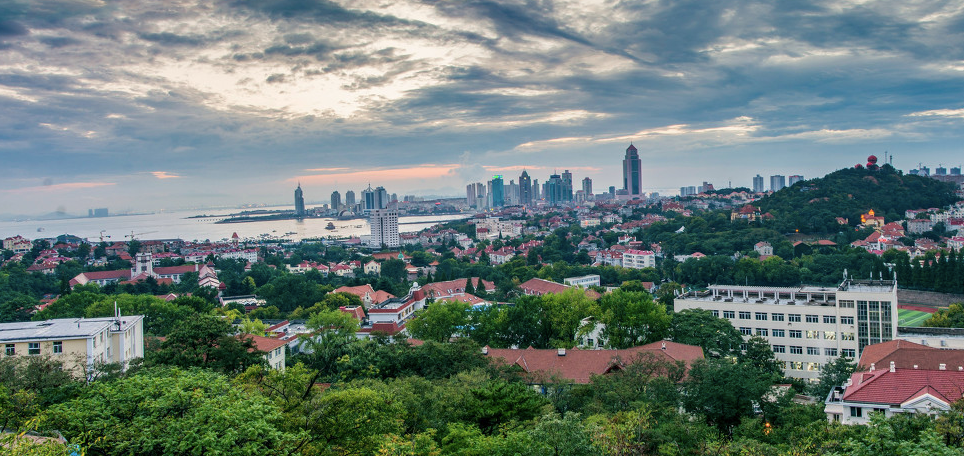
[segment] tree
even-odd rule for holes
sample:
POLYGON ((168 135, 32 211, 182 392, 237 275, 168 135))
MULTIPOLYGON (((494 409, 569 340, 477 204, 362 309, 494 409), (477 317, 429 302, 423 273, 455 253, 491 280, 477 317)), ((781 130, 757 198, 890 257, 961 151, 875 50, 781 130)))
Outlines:
POLYGON ((404 280, 406 276, 406 263, 401 260, 392 258, 385 261, 381 264, 381 276, 388 279, 396 282, 400 282, 404 280))
POLYGON ((431 340, 439 342, 447 342, 460 331, 465 331, 469 320, 468 312, 472 308, 471 304, 458 301, 442 301, 436 302, 417 312, 414 318, 407 323, 408 330, 414 339, 431 340))
POLYGON ((772 384, 768 379, 759 377, 753 367, 746 363, 736 363, 729 359, 705 359, 696 361, 691 368, 688 378, 684 385, 683 405, 688 412, 701 414, 708 423, 716 426, 722 432, 729 434, 742 418, 751 415, 754 410, 754 404, 760 404, 764 395, 769 391, 772 384))
POLYGON ((698 346, 702 347, 706 356, 711 357, 724 357, 733 355, 739 352, 740 345, 743 341, 742 335, 732 325, 729 321, 714 316, 710 311, 699 309, 685 309, 673 315, 670 331, 670 338, 675 342, 698 346))
POLYGON ((95 382, 77 399, 53 406, 49 411, 49 422, 73 442, 79 443, 94 454, 157 454, 180 455, 209 453, 226 454, 265 454, 283 452, 293 440, 292 436, 278 430, 282 414, 265 397, 233 387, 224 376, 208 370, 184 370, 174 368, 146 370, 113 382, 95 382))
POLYGON ((242 339, 236 336, 230 323, 220 318, 211 316, 200 316, 179 323, 156 350, 147 353, 146 363, 152 366, 161 365, 183 367, 181 368, 201 367, 228 374, 238 374, 253 365, 264 363, 263 352, 257 351, 251 339, 242 339))
POLYGON ((619 349, 628 348, 662 339, 667 335, 671 319, 662 305, 655 303, 648 292, 626 291, 621 288, 611 293, 604 294, 598 303, 600 311, 600 320, 605 326, 603 333, 609 347, 619 349))
POLYGON ((746 364, 757 372, 756 377, 767 379, 773 384, 783 376, 782 362, 776 359, 768 341, 760 336, 754 336, 745 341, 745 348, 739 357, 739 361, 746 364))
POLYGON ((819 400, 825 400, 832 389, 837 386, 840 386, 847 381, 856 370, 857 366, 853 359, 846 357, 838 357, 831 362, 826 364, 821 370, 819 382, 811 386, 810 390, 810 394, 819 400))

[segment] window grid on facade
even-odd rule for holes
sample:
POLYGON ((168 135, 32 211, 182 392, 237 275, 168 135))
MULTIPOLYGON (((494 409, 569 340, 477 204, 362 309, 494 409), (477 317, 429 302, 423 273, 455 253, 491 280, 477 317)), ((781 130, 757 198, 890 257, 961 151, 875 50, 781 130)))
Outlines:
POLYGON ((15 344, 6 344, 5 347, 5 355, 8 356, 12 356, 16 355, 15 344))
POLYGON ((719 318, 719 311, 717 310, 712 310, 711 312, 714 318, 719 318))
POLYGON ((789 337, 792 338, 802 338, 802 330, 789 330, 789 337))
POLYGON ((751 312, 747 311, 740 311, 739 314, 739 318, 742 319, 751 319, 751 312))
POLYGON ((752 335, 752 329, 748 327, 740 327, 740 331, 742 335, 752 335))
POLYGON ((772 336, 775 337, 785 337, 785 330, 783 329, 773 329, 772 332, 772 336))
POLYGON ((768 329, 766 328, 756 328, 756 335, 759 336, 768 337, 768 329))
POLYGON ((841 355, 845 357, 851 358, 855 358, 857 352, 853 349, 841 349, 841 355))
POLYGON ((823 318, 823 322, 826 324, 835 324, 836 322, 836 316, 828 315, 824 315, 823 318))
POLYGON ((735 318, 735 311, 728 311, 724 310, 723 312, 723 316, 724 318, 733 319, 735 318))
POLYGON ((810 355, 819 355, 820 353, 820 349, 817 347, 807 347, 807 354, 810 355))
POLYGON ((836 357, 839 351, 835 348, 825 348, 824 351, 825 356, 829 356, 836 357))
POLYGON ((809 339, 820 339, 820 337, 821 331, 809 330, 807 331, 806 332, 806 338, 809 339))
POLYGON ((817 315, 812 315, 808 314, 807 316, 806 314, 806 322, 809 323, 819 323, 819 316, 817 315))
POLYGON ((790 346, 790 354, 801 354, 803 353, 802 346, 790 346))
POLYGON ((799 314, 788 314, 788 321, 791 322, 800 322, 801 320, 801 315, 799 314))
POLYGON ((756 312, 755 315, 755 319, 758 321, 766 321, 767 319, 767 314, 763 312, 756 312))
POLYGON ((53 353, 55 354, 59 354, 63 353, 63 342, 61 341, 54 341, 53 344, 53 353))
POLYGON ((854 317, 850 316, 841 316, 840 319, 840 323, 844 325, 853 325, 854 323, 854 317))
POLYGON ((774 354, 775 353, 786 353, 786 346, 784 345, 774 345, 772 346, 774 354))
POLYGON ((771 316, 771 320, 774 321, 784 321, 784 314, 782 313, 772 313, 771 316))
POLYGON ((32 343, 28 343, 28 354, 31 355, 39 355, 40 353, 40 343, 38 342, 30 342, 32 343))

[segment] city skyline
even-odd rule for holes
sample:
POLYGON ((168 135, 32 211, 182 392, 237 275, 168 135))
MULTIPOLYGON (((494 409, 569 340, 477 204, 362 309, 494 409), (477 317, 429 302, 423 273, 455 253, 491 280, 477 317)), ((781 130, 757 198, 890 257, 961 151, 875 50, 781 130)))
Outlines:
POLYGON ((964 14, 951 4, 816 2, 777 5, 754 1, 696 6, 688 3, 521 2, 243 2, 50 0, 9 4, 0 27, 0 142, 6 173, 0 183, 0 214, 86 213, 91 208, 154 210, 251 203, 290 204, 291 190, 299 181, 311 201, 326 201, 333 190, 360 192, 370 180, 401 194, 461 196, 466 185, 499 174, 516 177, 526 168, 534 181, 546 182, 556 169, 592 179, 597 189, 622 188, 620 162, 630 141, 640 150, 644 191, 671 194, 695 181, 751 187, 754 174, 819 176, 889 151, 897 169, 961 165, 964 134, 964 51, 959 45, 964 14))

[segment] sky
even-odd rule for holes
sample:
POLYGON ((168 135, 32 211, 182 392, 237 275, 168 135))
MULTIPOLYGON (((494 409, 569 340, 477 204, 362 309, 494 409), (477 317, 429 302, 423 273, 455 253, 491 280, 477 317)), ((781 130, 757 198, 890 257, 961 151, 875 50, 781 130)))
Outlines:
POLYGON ((621 161, 631 141, 640 151, 645 189, 671 195, 683 185, 750 186, 754 174, 816 177, 888 152, 898 169, 960 165, 964 159, 964 3, 957 1, 829 1, 411 0, 5 0, 0 11, 0 215, 88 212, 88 208, 107 207, 113 212, 169 210, 255 203, 290 204, 299 182, 309 204, 327 202, 333 190, 359 192, 370 183, 399 194, 464 196, 466 184, 501 174, 516 179, 523 169, 543 183, 554 170, 570 169, 577 181, 590 176, 597 192, 621 183, 621 161))

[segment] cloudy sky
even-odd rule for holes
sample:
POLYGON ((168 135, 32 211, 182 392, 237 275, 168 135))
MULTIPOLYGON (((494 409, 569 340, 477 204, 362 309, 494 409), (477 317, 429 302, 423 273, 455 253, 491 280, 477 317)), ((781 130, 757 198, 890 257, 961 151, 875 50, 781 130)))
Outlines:
POLYGON ((524 168, 541 182, 556 168, 593 178, 597 191, 620 182, 620 161, 631 140, 641 151, 646 188, 668 194, 683 185, 749 186, 754 174, 802 174, 810 178, 889 151, 898 169, 960 165, 964 158, 964 6, 960 1, 834 1, 404 0, 6 0, 0 6, 0 214, 84 213, 91 207, 109 207, 112 211, 172 209, 257 202, 286 204, 300 181, 308 201, 325 201, 333 190, 358 192, 369 182, 402 194, 464 195, 465 184, 497 173, 515 177, 524 168))

